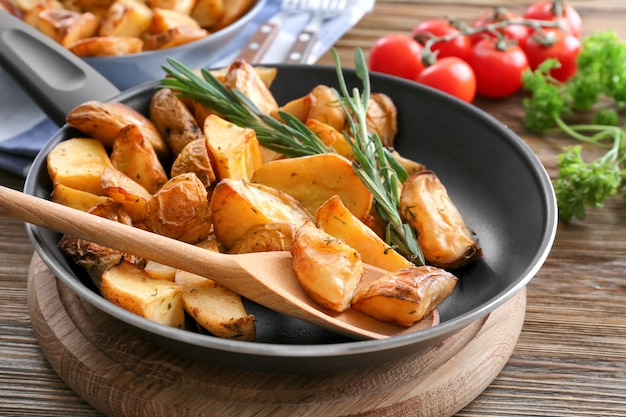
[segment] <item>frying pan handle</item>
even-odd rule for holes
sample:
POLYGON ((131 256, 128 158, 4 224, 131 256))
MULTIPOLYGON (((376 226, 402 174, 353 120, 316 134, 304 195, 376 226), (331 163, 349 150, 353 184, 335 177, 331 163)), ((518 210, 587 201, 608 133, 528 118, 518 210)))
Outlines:
POLYGON ((67 112, 87 100, 106 100, 120 93, 119 89, 112 84, 98 72, 78 57, 50 38, 9 13, 0 11, 0 63, 28 93, 53 122, 63 126, 67 112))

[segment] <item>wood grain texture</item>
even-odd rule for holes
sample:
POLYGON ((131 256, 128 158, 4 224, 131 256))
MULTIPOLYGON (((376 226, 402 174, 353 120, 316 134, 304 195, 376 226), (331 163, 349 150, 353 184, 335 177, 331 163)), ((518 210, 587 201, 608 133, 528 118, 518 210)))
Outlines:
MULTIPOLYGON (((512 356, 500 374, 482 394, 456 415, 465 417, 484 416, 585 416, 626 416, 626 221, 626 202, 615 197, 601 208, 591 211, 585 221, 569 225, 559 224, 555 245, 544 266, 527 288, 527 310, 523 329, 512 356)), ((0 329, 0 415, 70 416, 102 416, 67 387, 44 359, 31 327, 27 303, 26 279, 33 249, 21 223, 0 217, 0 329)), ((337 43, 344 65, 351 66, 354 47, 363 47, 366 53, 377 37, 388 32, 408 31, 422 19, 447 15, 470 18, 492 6, 506 4, 512 11, 522 11, 531 0, 436 0, 378 0, 375 9, 337 43)), ((499 101, 478 100, 476 104, 496 117, 520 135, 531 147, 550 173, 554 174, 556 156, 569 141, 552 137, 538 137, 528 134, 522 127, 522 95, 499 101)), ((584 34, 611 27, 626 39, 626 3, 622 0, 570 0, 582 16, 584 34)), ((0 171, 0 183, 20 189, 23 180, 0 171)), ((319 62, 333 64, 328 53, 319 62)))

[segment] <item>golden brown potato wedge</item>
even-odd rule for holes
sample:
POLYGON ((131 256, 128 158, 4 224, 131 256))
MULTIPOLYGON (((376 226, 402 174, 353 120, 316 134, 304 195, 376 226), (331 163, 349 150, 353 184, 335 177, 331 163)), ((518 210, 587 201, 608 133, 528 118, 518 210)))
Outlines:
MULTIPOLYGON (((153 7, 153 14, 154 12, 149 31, 153 34, 158 34, 179 26, 184 26, 199 29, 201 28, 197 21, 192 18, 188 13, 174 9, 169 9, 158 7, 153 7)), ((193 2, 186 2, 192 5, 193 5, 193 2)))
POLYGON ((194 243, 207 238, 211 230, 210 208, 207 191, 204 185, 194 174, 188 173, 172 178, 148 201, 144 223, 148 229, 156 233, 180 240, 189 243, 194 243))
POLYGON ((188 15, 190 14, 195 2, 194 0, 147 0, 147 4, 156 12, 156 9, 171 10, 181 14, 188 15))
POLYGON ((203 29, 194 28, 185 26, 178 26, 157 34, 151 35, 144 40, 144 51, 158 50, 170 48, 196 41, 204 38, 209 35, 209 32, 203 29))
POLYGON ((215 25, 223 17, 225 12, 224 7, 224 0, 196 0, 191 11, 190 16, 197 21, 200 26, 207 29, 215 25))
POLYGON ((228 26, 243 16, 254 4, 254 0, 224 0, 224 13, 220 20, 216 24, 211 27, 211 31, 214 32, 224 28, 228 26))
POLYGON ((293 258, 293 269, 298 281, 311 298, 323 306, 337 312, 343 311, 350 306, 350 302, 363 273, 363 264, 359 253, 348 245, 318 228, 311 222, 307 222, 297 229, 292 246, 291 251, 293 258))
POLYGON ((341 240, 345 243, 359 252, 364 263, 370 264, 390 271, 415 266, 411 262, 397 252, 374 232, 347 209, 338 196, 333 196, 317 210, 315 219, 316 225, 330 235, 341 240))
POLYGON ((404 157, 395 150, 393 149, 392 154, 395 159, 407 172, 410 175, 425 169, 424 165, 420 163, 404 157))
POLYGON ((183 300, 185 309, 196 321, 202 327, 218 337, 246 341, 253 341, 256 337, 256 328, 255 317, 247 313, 240 296, 227 288, 210 279, 179 270, 176 274, 175 281, 184 288, 183 300))
MULTIPOLYGON (((26 23, 36 28, 38 27, 39 16, 42 11, 47 10, 64 10, 65 8, 61 2, 57 0, 45 0, 41 1, 37 0, 19 0, 21 1, 12 0, 9 4, 18 10, 23 13, 22 20, 26 23)), ((17 16, 19 14, 11 13, 17 16)))
POLYGON ((141 129, 146 139, 149 140, 158 156, 164 159, 169 155, 169 148, 156 127, 150 120, 137 111, 122 103, 116 102, 102 102, 93 100, 86 102, 74 108, 66 117, 66 121, 69 125, 94 138, 102 141, 105 146, 109 148, 113 147, 113 142, 123 128, 130 124, 135 124, 141 129))
POLYGON ((133 222, 138 223, 143 221, 145 216, 147 203, 151 200, 152 196, 144 187, 118 170, 112 167, 108 167, 103 170, 101 179, 102 187, 105 192, 112 200, 123 205, 126 211, 133 221, 133 222))
POLYGON ((85 57, 112 56, 132 54, 143 51, 143 40, 137 37, 109 36, 99 36, 97 37, 92 37, 79 40, 67 46, 69 50, 78 56, 85 57))
MULTIPOLYGON (((102 246, 89 241, 64 235, 59 242, 59 249, 71 258, 74 263, 84 269, 96 287, 100 289, 102 275, 107 269, 123 260, 139 265, 143 265, 143 259, 139 258, 134 255, 125 253, 102 246)), ((88 213, 112 220, 132 227, 132 221, 121 204, 109 201, 97 205, 88 210, 88 213)))
POLYGON ((421 320, 429 314, 444 300, 448 297, 455 287, 457 279, 454 275, 442 269, 431 266, 419 266, 417 267, 407 268, 391 272, 363 287, 359 288, 354 295, 351 305, 353 309, 382 321, 391 321, 401 326, 411 326, 421 320))
POLYGON ((56 145, 47 155, 47 162, 48 172, 53 184, 61 184, 74 189, 83 191, 100 196, 105 194, 101 184, 101 176, 105 168, 111 166, 109 157, 102 143, 95 139, 83 138, 75 138, 63 141, 56 145))
POLYGON ((382 93, 371 93, 367 111, 367 124, 370 131, 377 132, 383 145, 387 147, 393 147, 395 138, 397 131, 397 109, 390 97, 382 93))
POLYGON ((48 9, 40 12, 37 17, 36 27, 42 32, 62 45, 67 47, 78 40, 91 37, 96 35, 99 25, 99 21, 97 17, 90 12, 82 13, 68 10, 48 9))
POLYGON ((253 129, 240 127, 216 115, 209 115, 205 121, 203 130, 206 137, 209 152, 218 178, 222 179, 226 178, 250 180, 253 175, 263 164, 259 143, 253 129))
POLYGON ((355 160, 355 156, 351 145, 346 138, 343 133, 340 132, 333 127, 316 119, 307 119, 306 122, 307 127, 321 139, 323 143, 332 148, 340 155, 351 161, 355 160))
POLYGON ((69 187, 59 183, 54 185, 51 195, 51 200, 57 203, 83 211, 87 211, 91 208, 99 204, 110 202, 114 202, 109 196, 101 196, 69 187))
POLYGON ((101 22, 98 35, 101 36, 140 37, 149 30, 153 15, 153 11, 142 0, 117 0, 111 4, 106 14, 101 22))
POLYGON ((114 141, 110 158, 112 165, 121 172, 139 184, 149 192, 147 193, 154 194, 169 179, 150 141, 145 138, 144 133, 137 125, 131 124, 121 129, 119 134, 114 141))
POLYGON ((400 210, 401 214, 417 232, 418 240, 427 263, 444 268, 458 268, 481 257, 482 251, 474 237, 474 234, 465 222, 461 214, 450 198, 445 187, 434 173, 428 170, 424 170, 414 174, 407 179, 403 185, 400 198, 400 210))
POLYGON ((178 155, 172 165, 170 173, 172 177, 185 173, 194 173, 202 183, 208 188, 215 182, 217 177, 208 152, 206 139, 197 139, 187 144, 178 155))
POLYGON ((124 309, 152 321, 176 328, 184 328, 183 286, 171 281, 155 279, 138 266, 126 261, 123 261, 103 272, 101 292, 104 298, 124 309))
POLYGON ((295 224, 286 222, 274 222, 255 226, 249 229, 235 244, 228 253, 246 253, 276 251, 290 251, 293 241, 296 229, 295 224))
POLYGON ((305 120, 308 119, 315 119, 325 123, 340 131, 344 128, 346 121, 346 116, 344 110, 340 105, 337 97, 329 87, 325 85, 318 85, 311 90, 311 94, 314 98, 314 99, 305 120))
POLYGON ((280 120, 281 119, 278 113, 281 112, 287 113, 293 116, 302 122, 305 123, 309 117, 309 114, 314 106, 316 98, 312 93, 306 95, 292 100, 282 105, 271 113, 270 115, 280 120))
POLYGON ((153 95, 150 104, 150 118, 161 134, 161 135, 167 143, 173 155, 177 156, 187 144, 196 140, 205 138, 203 130, 197 123, 193 115, 180 99, 177 97, 171 89, 158 89, 153 95))
POLYGON ((279 222, 288 222, 300 227, 306 220, 313 221, 313 216, 299 202, 292 197, 278 190, 259 184, 255 184, 242 180, 224 179, 217 184, 213 192, 211 200, 211 209, 214 231, 217 238, 227 250, 233 247, 250 228, 264 224, 279 222))
POLYGON ((261 77, 259 73, 253 66, 246 62, 241 60, 233 62, 229 67, 223 82, 226 87, 230 89, 237 89, 247 96, 258 108, 264 114, 270 115, 278 108, 278 104, 266 83, 261 77))
POLYGON ((278 189, 294 197, 298 200, 313 213, 332 196, 338 195, 347 208, 359 219, 363 219, 368 216, 372 205, 372 195, 354 171, 351 162, 338 154, 329 153, 293 158, 282 159, 266 163, 256 171, 252 177, 252 181, 278 189))
POLYGON ((174 281, 177 269, 160 263, 152 260, 147 260, 143 269, 153 278, 157 279, 170 281, 174 281))

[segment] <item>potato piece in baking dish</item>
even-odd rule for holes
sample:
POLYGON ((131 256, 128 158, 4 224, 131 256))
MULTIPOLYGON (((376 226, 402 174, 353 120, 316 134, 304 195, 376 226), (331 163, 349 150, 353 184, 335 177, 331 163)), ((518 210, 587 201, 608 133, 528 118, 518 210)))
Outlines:
POLYGON ((208 278, 179 270, 175 276, 175 282, 183 287, 184 291, 183 296, 184 308, 195 320, 200 326, 218 337, 246 341, 253 341, 256 337, 256 325, 254 315, 247 314, 240 295, 208 278))
POLYGON ((256 137, 256 133, 253 129, 240 127, 216 115, 209 115, 205 120, 203 130, 207 141, 209 153, 219 179, 228 178, 250 180, 253 175, 263 164, 259 143, 256 137))
POLYGON ((216 175, 208 152, 206 139, 197 139, 187 144, 178 155, 173 163, 170 171, 171 177, 186 173, 194 173, 203 184, 208 188, 216 181, 216 175))
POLYGON ((187 173, 171 178, 148 202, 144 219, 145 226, 153 232, 189 243, 195 243, 208 237, 211 230, 211 221, 209 201, 207 191, 204 185, 193 173, 187 173))
POLYGON ((255 70, 253 66, 246 62, 241 60, 237 60, 230 65, 224 78, 223 84, 230 89, 237 89, 247 96, 259 109, 261 113, 270 115, 279 107, 274 97, 266 83, 261 77, 259 72, 255 70))
POLYGON ((195 0, 147 0, 147 4, 154 10, 157 9, 170 10, 186 15, 190 15, 191 11, 194 6, 195 0))
POLYGON ((201 28, 197 21, 187 14, 180 11, 157 7, 153 9, 154 15, 149 29, 150 33, 155 34, 161 33, 176 27, 183 26, 199 29, 201 28))
POLYGON ((308 118, 305 123, 307 127, 321 139, 323 143, 332 148, 340 155, 351 161, 355 160, 355 156, 351 145, 346 138, 343 133, 342 133, 333 127, 323 122, 316 119, 308 118))
MULTIPOLYGON (((123 260, 142 266, 144 262, 143 259, 131 254, 125 253, 99 245, 83 239, 78 239, 64 234, 58 245, 61 251, 70 257, 74 263, 83 268, 97 288, 101 288, 101 279, 104 271, 123 260)), ((97 205, 88 210, 88 213, 127 225, 132 227, 132 221, 121 204, 112 201, 108 201, 97 205)))
POLYGON ((144 51, 167 49, 199 40, 209 35, 209 32, 203 29, 194 28, 185 26, 178 26, 157 34, 151 35, 144 40, 144 51))
POLYGON ((58 183, 54 185, 51 195, 51 201, 70 207, 83 211, 87 211, 91 208, 99 204, 113 201, 109 196, 100 196, 87 192, 79 190, 58 183))
POLYGON ((88 38, 96 35, 100 23, 97 17, 93 14, 89 12, 83 13, 68 10, 50 9, 41 11, 37 16, 35 27, 48 36, 60 44, 66 47, 81 39, 88 38))
POLYGON ((191 11, 190 16, 197 21, 200 26, 204 28, 209 28, 218 23, 225 13, 224 4, 224 0, 196 0, 196 1, 191 11))
POLYGON ((307 222, 296 230, 291 250, 293 258, 293 270, 300 284, 310 297, 321 305, 334 311, 341 312, 348 308, 351 300, 363 273, 363 266, 360 254, 348 245, 318 228, 311 222, 307 222))
POLYGON ((138 266, 124 260, 105 271, 102 276, 101 294, 104 298, 126 310, 155 322, 178 328, 184 328, 183 286, 171 281, 155 279, 138 266))
POLYGON ((114 141, 110 158, 112 165, 117 169, 146 189, 150 194, 154 194, 161 186, 167 182, 168 177, 155 151, 150 142, 146 139, 142 130, 136 125, 131 124, 123 128, 114 141))
POLYGON ((105 148, 101 142, 95 139, 85 138, 74 138, 59 142, 47 155, 47 164, 48 172, 53 184, 62 184, 69 187, 97 195, 105 195, 104 191, 101 184, 101 176, 105 168, 111 166, 110 160, 105 148))
POLYGON ((276 251, 290 251, 291 249, 296 229, 295 224, 284 222, 274 222, 255 226, 249 229, 235 244, 228 253, 246 253, 276 251))
POLYGON ((368 105, 367 113, 366 117, 368 129, 376 132, 379 136, 384 146, 389 147, 393 147, 395 138, 397 131, 397 109, 392 99, 388 96, 382 93, 371 93, 368 105))
POLYGON ((142 0, 117 0, 110 5, 106 15, 102 19, 98 33, 99 36, 120 36, 141 37, 144 33, 148 31, 153 17, 153 12, 142 0))
POLYGON ((70 111, 66 117, 66 122, 71 126, 90 136, 103 142, 106 147, 111 148, 115 139, 123 128, 130 124, 135 124, 141 129, 145 138, 149 140, 157 155, 161 158, 167 158, 169 155, 169 148, 156 127, 150 120, 137 111, 122 103, 116 102, 103 102, 92 100, 81 104, 70 111))
POLYGON ((224 0, 224 14, 217 23, 210 28, 211 31, 214 32, 224 28, 238 20, 240 18, 251 9, 255 2, 254 0, 224 0))
POLYGON ((67 46, 69 50, 78 56, 83 57, 116 56, 137 53, 143 51, 143 40, 137 37, 119 36, 101 36, 99 37, 92 37, 79 40, 67 46))
POLYGON ((333 196, 318 209, 315 216, 316 225, 330 235, 339 239, 359 252, 364 263, 370 264, 389 271, 415 266, 411 262, 397 252, 374 232, 347 209, 338 196, 333 196))
POLYGON ((400 213, 417 232, 418 241, 427 263, 444 268, 458 268, 481 257, 483 252, 475 239, 473 231, 468 227, 459 211, 449 196, 445 187, 434 173, 429 170, 424 170, 411 175, 403 185, 400 197, 400 213))
POLYGON ((420 266, 416 267, 406 268, 391 272, 368 284, 358 289, 351 302, 351 308, 382 321, 391 321, 401 326, 411 326, 421 320, 433 311, 441 302, 447 298, 454 288, 458 279, 452 274, 442 269, 431 266, 420 266))
POLYGON ((116 169, 111 167, 106 167, 103 171, 101 180, 103 189, 108 196, 116 202, 122 204, 134 223, 138 223, 142 222, 145 216, 147 203, 151 200, 152 196, 145 188, 121 172, 116 169))
POLYGON ((287 194, 267 186, 227 178, 219 182, 212 193, 211 204, 211 209, 214 232, 218 240, 224 245, 227 250, 233 247, 250 228, 264 224, 278 222, 286 222, 294 224, 298 227, 308 220, 312 222, 313 216, 297 200, 287 194))
POLYGON ((332 196, 338 195, 347 208, 359 219, 363 219, 369 215, 372 205, 372 195, 355 172, 350 161, 338 154, 328 153, 292 158, 282 159, 268 162, 254 172, 252 181, 278 189, 294 197, 313 213, 332 196))
POLYGON ((150 118, 168 145, 173 156, 177 156, 186 145, 191 142, 198 139, 204 139, 205 137, 202 127, 198 125, 193 115, 181 100, 174 93, 171 89, 157 89, 152 96, 149 109, 150 114, 150 118))

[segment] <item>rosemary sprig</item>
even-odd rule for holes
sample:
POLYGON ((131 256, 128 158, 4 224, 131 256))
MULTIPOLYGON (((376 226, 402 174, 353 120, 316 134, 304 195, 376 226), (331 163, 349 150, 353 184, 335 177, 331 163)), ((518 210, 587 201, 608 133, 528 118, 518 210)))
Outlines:
MULTIPOLYGON (((363 82, 364 89, 361 95, 357 89, 353 90, 354 98, 350 97, 346 86, 337 52, 333 50, 342 95, 334 90, 347 117, 354 140, 347 140, 351 144, 357 160, 353 163, 353 168, 373 196, 376 210, 386 224, 386 241, 408 259, 417 264, 424 264, 424 259, 413 230, 408 224, 403 223, 399 213, 399 196, 400 184, 409 176, 404 169, 383 145, 378 135, 369 133, 367 129, 366 116, 370 93, 369 75, 362 51, 358 48, 355 55, 355 64, 358 78, 363 82)), ((176 60, 169 58, 166 60, 172 68, 162 67, 169 77, 162 79, 160 87, 177 90, 181 96, 193 99, 205 105, 236 125, 254 129, 258 140, 264 147, 290 157, 319 154, 335 151, 326 146, 307 126, 290 114, 282 112, 278 114, 283 121, 261 113, 257 106, 240 91, 227 89, 208 71, 203 69, 200 76, 176 60)))
POLYGON ((172 68, 162 67, 170 77, 161 80, 161 87, 177 90, 181 96, 192 99, 214 110, 224 118, 239 126, 253 128, 256 132, 257 138, 266 148, 290 157, 313 155, 332 151, 310 129, 299 120, 288 113, 280 112, 279 116, 285 121, 283 122, 261 112, 256 105, 245 96, 241 91, 228 89, 220 82, 206 69, 202 69, 200 76, 178 61, 168 57, 167 61, 172 68))
POLYGON ((368 71, 365 58, 361 49, 357 48, 355 52, 355 66, 356 74, 363 84, 362 93, 355 87, 350 95, 343 74, 339 56, 336 50, 332 50, 334 60, 336 65, 337 75, 341 92, 333 90, 346 114, 353 116, 348 118, 353 140, 344 132, 348 141, 351 145, 356 158, 353 162, 353 167, 356 173, 373 195, 375 204, 375 209, 386 224, 386 240, 397 250, 414 263, 423 265, 425 261, 414 232, 412 228, 402 220, 399 210, 399 204, 401 184, 408 176, 407 172, 396 160, 388 149, 384 147, 380 138, 376 132, 370 133, 367 128, 367 111, 371 90, 368 71))

